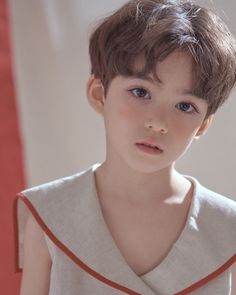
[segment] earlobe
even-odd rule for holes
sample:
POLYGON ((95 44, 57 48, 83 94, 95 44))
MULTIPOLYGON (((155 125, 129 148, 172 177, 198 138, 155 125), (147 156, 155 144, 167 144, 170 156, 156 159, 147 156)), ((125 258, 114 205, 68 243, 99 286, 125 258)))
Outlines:
POLYGON ((214 115, 213 114, 211 115, 205 119, 200 127, 197 132, 194 138, 194 139, 198 139, 207 132, 207 131, 211 124, 213 120, 214 115))
POLYGON ((94 77, 96 76, 92 75, 91 75, 87 83, 86 90, 87 98, 89 103, 95 111, 101 114, 103 114, 104 104, 105 100, 104 93, 104 88, 102 83, 100 79, 94 77))

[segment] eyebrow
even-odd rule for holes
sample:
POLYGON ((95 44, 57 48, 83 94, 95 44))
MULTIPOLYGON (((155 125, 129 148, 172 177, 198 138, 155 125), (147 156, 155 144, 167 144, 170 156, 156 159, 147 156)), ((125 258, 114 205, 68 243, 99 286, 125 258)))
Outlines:
MULTIPOLYGON (((163 85, 164 83, 157 75, 155 79, 154 79, 150 76, 148 76, 142 73, 135 73, 130 76, 131 80, 133 78, 135 78, 147 81, 153 84, 154 84, 158 83, 163 85)), ((181 92, 179 93, 182 95, 189 95, 195 97, 199 99, 201 99, 201 98, 197 96, 194 92, 195 91, 189 90, 185 90, 185 89, 181 92)))
POLYGON ((148 76, 142 73, 135 73, 129 77, 133 78, 131 77, 140 79, 153 83, 151 84, 155 84, 157 82, 160 84, 164 84, 158 76, 156 76, 156 79, 154 79, 150 76, 148 76))

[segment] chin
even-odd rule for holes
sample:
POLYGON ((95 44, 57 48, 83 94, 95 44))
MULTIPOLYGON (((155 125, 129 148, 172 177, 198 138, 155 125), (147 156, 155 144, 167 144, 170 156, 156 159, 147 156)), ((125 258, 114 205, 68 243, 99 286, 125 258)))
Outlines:
POLYGON ((144 160, 140 159, 137 161, 128 161, 126 162, 127 164, 130 168, 131 169, 137 172, 147 174, 151 174, 159 172, 159 171, 168 167, 168 165, 164 165, 163 163, 158 163, 158 161, 155 162, 154 160, 150 161, 143 159, 144 160))

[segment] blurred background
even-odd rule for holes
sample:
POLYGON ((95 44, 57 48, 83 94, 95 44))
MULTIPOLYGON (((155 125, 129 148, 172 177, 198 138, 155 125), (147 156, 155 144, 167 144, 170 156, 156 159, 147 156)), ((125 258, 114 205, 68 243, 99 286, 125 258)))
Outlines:
MULTIPOLYGON (((85 87, 90 71, 90 66, 88 54, 88 41, 90 34, 100 18, 104 17, 127 1, 121 0, 101 0, 97 1, 79 0, 0 0, 0 163, 1 167, 0 188, 0 228, 1 232, 0 253, 0 290, 4 290, 3 294, 10 295, 19 294, 20 273, 15 272, 15 246, 14 229, 16 225, 13 213, 15 194, 25 188, 71 174, 85 169, 93 163, 102 162, 105 158, 105 135, 102 117, 93 111, 87 102, 85 94, 85 87)), ((236 200, 236 188, 235 181, 236 159, 235 155, 236 145, 236 93, 233 91, 228 102, 219 110, 209 131, 203 138, 195 142, 192 147, 176 165, 182 173, 195 176, 207 187, 236 200)), ((213 1, 196 1, 205 6, 210 6, 221 14, 235 36, 236 23, 235 14, 236 4, 234 0, 215 0, 213 1)))

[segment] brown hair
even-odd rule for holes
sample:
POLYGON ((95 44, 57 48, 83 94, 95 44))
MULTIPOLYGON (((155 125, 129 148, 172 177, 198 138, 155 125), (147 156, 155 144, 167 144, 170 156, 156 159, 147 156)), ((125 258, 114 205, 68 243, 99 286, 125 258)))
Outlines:
POLYGON ((91 73, 101 80, 104 86, 106 95, 109 84, 116 75, 120 75, 129 76, 135 74, 145 75, 151 72, 155 75, 157 62, 163 60, 172 52, 177 49, 189 50, 195 61, 195 85, 194 94, 208 101, 208 111, 207 116, 216 112, 219 106, 223 104, 229 95, 235 83, 236 77, 236 45, 234 37, 230 34, 229 30, 221 18, 210 10, 195 4, 191 1, 173 0, 131 0, 112 15, 106 18, 102 22, 94 31, 90 39, 89 50, 91 62, 91 73), (142 72, 136 73, 132 63, 140 56, 145 56, 145 64, 142 72))

